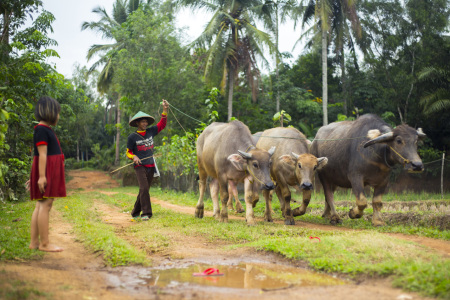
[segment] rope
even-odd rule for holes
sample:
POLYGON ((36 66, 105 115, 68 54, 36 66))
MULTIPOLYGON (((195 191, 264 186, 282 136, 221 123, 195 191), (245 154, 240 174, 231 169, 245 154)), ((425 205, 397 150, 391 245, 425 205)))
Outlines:
MULTIPOLYGON (((248 167, 247 165, 247 170, 253 177, 253 178, 257 180, 260 184, 265 185, 265 183, 264 183, 255 176, 248 167)), ((252 183, 251 180, 250 182, 252 183)))
POLYGON ((169 109, 174 117, 175 117, 176 120, 180 126, 185 132, 186 134, 187 132, 181 124, 173 112, 170 105, 169 104, 169 109))
MULTIPOLYGON (((205 123, 201 121, 190 116, 178 109, 174 106, 171 103, 169 107, 169 108, 171 107, 173 108, 184 115, 196 121, 201 124, 205 123)), ((173 111, 172 112, 173 114, 173 111)))

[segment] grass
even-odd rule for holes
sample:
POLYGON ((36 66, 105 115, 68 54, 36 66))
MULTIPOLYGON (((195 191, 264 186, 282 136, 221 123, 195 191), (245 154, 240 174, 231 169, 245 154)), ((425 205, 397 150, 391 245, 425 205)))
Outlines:
MULTIPOLYGON (((400 233, 434 238, 446 240, 450 240, 450 230, 441 230, 437 228, 432 221, 438 214, 434 212, 417 212, 423 215, 420 222, 404 221, 399 222, 386 220, 388 226, 378 227, 372 227, 371 218, 373 211, 370 202, 365 211, 365 216, 360 219, 350 219, 348 216, 349 207, 345 207, 339 206, 339 202, 352 200, 352 205, 354 200, 341 192, 336 196, 336 211, 341 215, 343 223, 340 226, 353 229, 363 229, 389 233, 400 233)), ((151 196, 175 204, 183 206, 195 207, 199 196, 195 193, 184 193, 168 190, 163 190, 158 187, 151 187, 151 196)), ((324 207, 324 195, 317 193, 312 199, 308 207, 311 211, 302 216, 294 218, 297 220, 318 224, 330 225, 328 220, 321 217, 324 207)), ((274 219, 282 220, 279 202, 275 194, 273 198, 272 204, 275 214, 273 214, 274 219)), ((260 201, 254 209, 255 217, 264 218, 264 199, 260 195, 260 201)), ((108 191, 113 191, 130 194, 136 194, 138 187, 113 188, 108 191)), ((204 198, 205 210, 213 211, 212 201, 206 197, 204 198)), ((302 200, 298 194, 293 194, 293 199, 302 200)), ((388 194, 388 199, 398 201, 390 194, 388 194)), ((296 208, 299 204, 293 203, 291 207, 296 208)), ((387 212, 382 212, 382 216, 387 216, 387 212)), ((409 198, 418 199, 415 196, 409 198)), ((236 213, 229 212, 231 215, 236 213)), ((242 203, 245 208, 245 203, 242 203)), ((246 214, 239 214, 243 216, 246 214)))
POLYGON ((54 201, 55 208, 62 212, 64 217, 72 223, 74 231, 80 241, 85 243, 89 248, 95 252, 102 252, 106 265, 115 266, 137 264, 149 265, 149 263, 144 253, 130 245, 127 241, 117 236, 113 227, 102 222, 100 212, 94 209, 94 200, 87 194, 76 194, 63 201, 54 201))
MULTIPOLYGON (((77 238, 93 251, 102 253, 106 264, 112 266, 138 264, 147 265, 151 263, 145 254, 165 251, 177 246, 180 236, 198 237, 215 244, 230 248, 244 247, 277 253, 289 259, 306 261, 312 269, 333 273, 343 274, 353 278, 372 276, 379 277, 391 276, 395 286, 412 291, 417 291, 425 295, 446 299, 450 298, 450 280, 447 273, 450 268, 450 260, 436 255, 418 244, 401 240, 382 234, 382 230, 392 232, 392 225, 381 229, 372 227, 370 223, 364 219, 354 220, 345 220, 343 226, 350 227, 346 222, 357 224, 362 231, 326 231, 261 222, 249 228, 243 220, 231 220, 227 223, 221 223, 209 216, 199 220, 193 216, 174 212, 153 203, 154 217, 148 222, 137 222, 120 233, 111 225, 103 223, 101 219, 101 212, 95 209, 94 199, 119 208, 122 212, 129 212, 134 204, 137 187, 107 189, 118 193, 111 196, 96 192, 76 194, 61 201, 55 201, 55 207, 72 225, 77 238), (313 242, 308 236, 319 236, 322 242, 313 242), (120 237, 126 235, 127 241, 120 237)), ((28 249, 29 235, 29 223, 34 203, 22 202, 15 204, 2 204, 0 224, 4 230, 0 230, 1 247, 8 250, 0 256, 2 260, 18 257, 24 259, 39 258, 42 254, 28 249), (11 222, 18 218, 24 218, 18 222, 11 222)), ((178 204, 195 207, 197 200, 196 194, 170 192, 151 187, 151 196, 178 204)), ((315 223, 324 222, 320 217, 309 214, 300 217, 315 223)), ((281 219, 278 201, 274 199, 275 218, 281 219)), ((263 216, 264 206, 259 203, 254 213, 259 217, 263 216)), ((312 209, 320 210, 322 204, 314 200, 311 204, 312 209)), ((205 201, 205 209, 212 210, 211 200, 205 201)), ((34 297, 40 293, 30 287, 30 297, 34 297)), ((6 289, 14 292, 14 285, 6 289)), ((0 286, 6 284, 0 280, 0 286)))
MULTIPOLYGON (((154 217, 148 224, 129 227, 132 235, 138 239, 145 239, 147 244, 159 244, 159 252, 171 246, 170 232, 177 232, 187 236, 200 236, 214 243, 222 242, 230 247, 249 247, 261 250, 274 252, 291 259, 306 261, 312 269, 328 272, 344 274, 353 278, 361 276, 374 276, 379 277, 392 276, 396 286, 430 296, 445 298, 450 297, 450 279, 447 274, 450 267, 450 260, 441 258, 419 245, 382 234, 372 227, 368 230, 360 231, 325 231, 309 229, 300 227, 282 226, 273 223, 259 222, 257 226, 248 227, 244 221, 230 219, 228 223, 221 223, 210 217, 199 219, 189 215, 177 213, 153 204, 154 217), (317 236, 321 239, 320 243, 312 242, 308 236, 317 236), (168 238, 161 244, 161 235, 168 238), (160 236, 151 236, 153 232, 158 232, 160 236)), ((114 195, 113 197, 103 196, 102 201, 118 206, 125 211, 130 209, 134 201, 134 196, 129 195, 131 188, 119 188, 115 191, 127 191, 114 195)), ((195 205, 195 195, 183 194, 178 196, 172 192, 152 189, 152 195, 161 199, 170 198, 184 204, 195 205)))
POLYGON ((41 252, 29 249, 30 235, 30 228, 31 216, 35 207, 35 202, 29 201, 24 202, 0 202, 0 261, 13 260, 37 259, 43 256, 41 252))

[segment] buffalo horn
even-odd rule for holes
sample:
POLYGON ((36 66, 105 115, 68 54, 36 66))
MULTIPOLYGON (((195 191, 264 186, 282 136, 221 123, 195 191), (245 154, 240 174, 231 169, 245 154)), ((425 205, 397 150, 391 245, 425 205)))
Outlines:
POLYGON ((422 131, 422 128, 418 128, 417 132, 418 134, 419 139, 423 139, 426 138, 426 134, 422 131))
POLYGON ((244 158, 246 159, 250 159, 252 158, 252 154, 250 153, 245 152, 238 150, 239 154, 244 158))
POLYGON ((277 147, 273 146, 268 150, 268 152, 270 155, 271 157, 274 153, 276 148, 277 147))
POLYGON ((382 135, 370 140, 364 144, 364 148, 365 148, 372 145, 376 143, 381 143, 389 141, 393 139, 393 131, 386 133, 382 135))
POLYGON ((299 155, 293 152, 291 152, 292 156, 297 160, 299 157, 299 155))
POLYGON ((327 157, 319 157, 321 158, 317 158, 318 163, 320 164, 323 160, 327 160, 327 157))

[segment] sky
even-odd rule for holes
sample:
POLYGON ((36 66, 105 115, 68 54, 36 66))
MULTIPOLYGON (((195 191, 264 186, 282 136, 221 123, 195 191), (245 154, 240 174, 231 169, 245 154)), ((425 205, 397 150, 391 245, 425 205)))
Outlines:
MULTIPOLYGON (((52 26, 54 32, 48 35, 53 39, 57 41, 58 46, 52 48, 58 52, 61 58, 51 58, 48 62, 55 65, 57 71, 68 78, 72 77, 75 64, 90 67, 95 59, 87 63, 86 56, 91 45, 96 44, 106 44, 113 41, 107 40, 102 40, 101 35, 89 30, 81 31, 81 26, 84 21, 90 22, 99 20, 98 16, 91 11, 96 7, 100 6, 105 8, 111 16, 114 0, 44 0, 43 5, 44 9, 51 12, 55 16, 55 20, 52 26)), ((191 41, 201 34, 205 25, 211 16, 205 13, 199 12, 194 13, 186 9, 177 14, 176 23, 178 28, 186 27, 188 36, 187 41, 191 41)), ((279 48, 281 52, 289 52, 293 54, 295 60, 301 52, 300 45, 293 52, 292 49, 294 45, 301 33, 299 28, 294 31, 292 22, 291 24, 281 25, 280 28, 279 48)))

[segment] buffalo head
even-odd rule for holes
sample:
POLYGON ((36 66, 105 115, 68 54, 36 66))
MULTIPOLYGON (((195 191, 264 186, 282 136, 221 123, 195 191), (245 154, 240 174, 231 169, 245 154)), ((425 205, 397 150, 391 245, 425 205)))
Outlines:
POLYGON ((260 183, 264 189, 272 190, 275 186, 270 177, 270 170, 271 158, 275 150, 275 147, 273 147, 267 151, 256 148, 249 151, 250 152, 245 152, 238 150, 238 154, 233 154, 228 157, 228 159, 238 171, 246 171, 252 176, 254 180, 260 183))
POLYGON ((294 169, 295 175, 297 179, 300 189, 305 190, 311 190, 313 187, 312 181, 315 175, 315 171, 320 169, 324 167, 328 163, 328 159, 325 157, 316 158, 314 155, 308 154, 303 154, 299 155, 293 152, 292 151, 291 155, 283 155, 278 158, 282 163, 287 165, 294 169))
POLYGON ((371 139, 364 144, 364 148, 372 145, 381 143, 386 145, 386 149, 389 153, 389 160, 395 163, 403 164, 408 171, 419 172, 423 171, 424 167, 422 161, 417 152, 417 146, 418 140, 423 139, 426 137, 421 128, 416 130, 407 125, 400 125, 393 130, 382 134, 378 129, 369 131, 367 136, 371 139))

